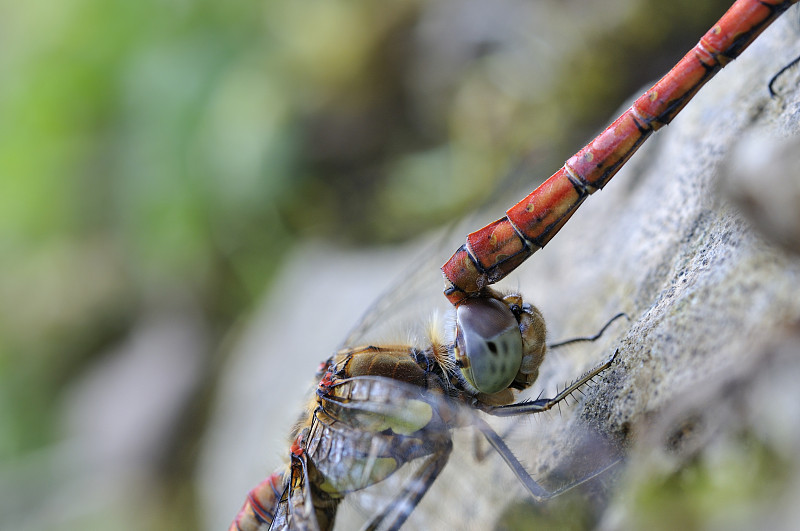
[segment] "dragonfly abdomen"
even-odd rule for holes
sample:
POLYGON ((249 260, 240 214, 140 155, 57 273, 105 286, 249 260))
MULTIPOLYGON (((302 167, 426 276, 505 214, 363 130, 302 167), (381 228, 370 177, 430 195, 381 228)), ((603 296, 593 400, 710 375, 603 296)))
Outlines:
POLYGON ((604 131, 566 162, 564 166, 521 201, 509 209, 504 217, 468 235, 466 244, 457 250, 442 268, 446 283, 445 294, 454 305, 479 294, 489 285, 503 278, 517 267, 529 256, 548 243, 589 195, 603 188, 653 131, 669 123, 714 74, 735 58, 775 19, 798 0, 738 0, 728 11, 674 67, 604 131))
POLYGON ((277 471, 260 483, 248 493, 246 500, 235 519, 229 528, 229 531, 259 531, 269 529, 274 519, 276 508, 286 481, 282 471, 277 471))

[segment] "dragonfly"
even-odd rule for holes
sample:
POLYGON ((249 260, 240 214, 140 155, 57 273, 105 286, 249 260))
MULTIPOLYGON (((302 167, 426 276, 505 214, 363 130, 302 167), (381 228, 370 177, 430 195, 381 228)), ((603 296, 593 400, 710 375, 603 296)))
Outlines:
MULTIPOLYGON (((452 447, 450 431, 457 427, 474 426, 496 450, 535 500, 545 500, 576 484, 550 493, 530 476, 500 435, 475 412, 502 417, 543 412, 552 409, 613 364, 617 354, 582 376, 553 397, 513 404, 516 390, 526 389, 535 381, 546 351, 544 319, 539 311, 516 294, 496 295, 463 303, 458 310, 459 331, 465 332, 452 342, 434 337, 424 349, 406 345, 371 345, 340 350, 319 367, 315 397, 293 430, 289 472, 278 470, 252 490, 230 530, 287 529, 332 529, 342 495, 366 488, 388 477, 407 461, 425 460, 386 511, 373 518, 366 529, 398 529, 406 519, 447 463, 452 447), (480 367, 475 363, 468 369, 454 357, 454 351, 473 351, 477 341, 495 354, 483 359, 497 367, 480 367), (505 381, 504 369, 514 366, 513 381, 505 381), (506 321, 506 310, 511 310, 512 320, 506 321), (522 353, 523 360, 509 359, 522 353)), ((605 468, 578 481, 582 483, 602 472, 605 468)))
POLYGON ((424 348, 407 345, 368 345, 340 350, 318 367, 315 392, 291 434, 290 465, 270 476, 251 491, 230 529, 242 531, 274 529, 332 529, 341 500, 347 495, 386 480, 407 463, 422 461, 391 502, 368 522, 366 529, 400 528, 447 464, 452 447, 451 430, 468 425, 477 428, 535 500, 544 500, 565 490, 547 491, 533 479, 482 415, 499 416, 532 415, 555 407, 614 363, 617 353, 551 398, 517 402, 517 394, 534 383, 546 353, 544 320, 539 311, 518 294, 501 295, 491 287, 549 241, 590 194, 602 189, 652 132, 670 122, 705 82, 749 45, 771 23, 796 1, 738 0, 677 65, 596 138, 571 158, 557 173, 506 212, 506 216, 469 235, 466 242, 442 268, 446 284, 445 295, 455 308, 454 326, 442 337, 434 333, 424 348))

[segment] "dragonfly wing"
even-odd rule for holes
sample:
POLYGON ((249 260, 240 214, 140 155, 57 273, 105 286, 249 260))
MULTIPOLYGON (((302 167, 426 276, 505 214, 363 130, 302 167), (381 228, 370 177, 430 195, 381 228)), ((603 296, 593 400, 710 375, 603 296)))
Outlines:
POLYGON ((451 452, 452 444, 448 444, 439 451, 427 457, 417 471, 404 483, 402 488, 387 506, 386 506, 365 525, 364 529, 369 531, 381 529, 391 530, 398 529, 403 525, 437 478, 446 465, 451 452))
POLYGON ((449 442, 448 426, 440 416, 441 408, 445 406, 442 397, 431 394, 421 388, 382 377, 363 376, 337 381, 321 393, 321 405, 315 412, 307 443, 307 451, 324 480, 322 484, 324 490, 341 495, 368 487, 385 479, 406 463, 418 458, 440 452, 449 442))
POLYGON ((313 466, 309 461, 305 450, 292 455, 291 469, 286 486, 275 510, 274 519, 269 531, 326 531, 332 529, 336 511, 338 500, 331 500, 323 495, 321 500, 314 489, 311 477, 313 466))
POLYGON ((424 334, 423 326, 436 311, 446 312, 450 311, 450 306, 441 294, 443 283, 439 267, 448 256, 448 252, 463 236, 463 228, 453 224, 430 239, 430 243, 422 244, 423 250, 412 252, 413 260, 409 260, 409 265, 369 307, 350 331, 341 345, 342 349, 376 341, 386 342, 387 337, 400 334, 409 335, 424 334))

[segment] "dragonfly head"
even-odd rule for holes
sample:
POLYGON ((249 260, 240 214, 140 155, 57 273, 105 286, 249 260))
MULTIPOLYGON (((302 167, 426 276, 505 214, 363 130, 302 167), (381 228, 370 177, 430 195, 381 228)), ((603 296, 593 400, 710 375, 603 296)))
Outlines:
POLYGON ((545 345, 545 331, 544 322, 538 310, 525 302, 517 295, 509 295, 501 299, 493 297, 478 297, 466 301, 459 305, 456 311, 456 338, 454 348, 455 359, 463 377, 467 383, 479 392, 489 394, 500 392, 510 387, 525 388, 534 381, 544 357, 545 345))

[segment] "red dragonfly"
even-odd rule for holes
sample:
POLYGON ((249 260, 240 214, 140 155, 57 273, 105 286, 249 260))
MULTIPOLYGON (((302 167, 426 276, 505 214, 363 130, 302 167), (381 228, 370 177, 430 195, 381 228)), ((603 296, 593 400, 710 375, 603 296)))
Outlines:
POLYGON ((417 459, 423 463, 399 491, 396 498, 369 522, 367 529, 400 527, 445 466, 452 446, 450 430, 465 425, 476 426, 536 500, 553 496, 531 478, 497 433, 477 413, 500 416, 523 415, 548 410, 613 363, 613 358, 593 370, 553 398, 515 403, 515 394, 534 383, 545 354, 544 323, 540 313, 518 295, 498 296, 489 286, 507 275, 539 247, 545 246, 588 195, 603 187, 654 130, 670 122, 707 80, 748 46, 767 26, 796 1, 738 0, 700 42, 660 81, 599 136, 570 159, 555 175, 507 212, 503 218, 469 235, 466 242, 442 268, 447 282, 446 296, 457 307, 453 338, 433 338, 424 349, 405 345, 369 346, 342 350, 323 363, 318 371, 316 393, 293 432, 289 469, 276 472, 252 490, 230 529, 245 531, 261 529, 331 529, 342 497, 386 479, 404 464, 417 459))

